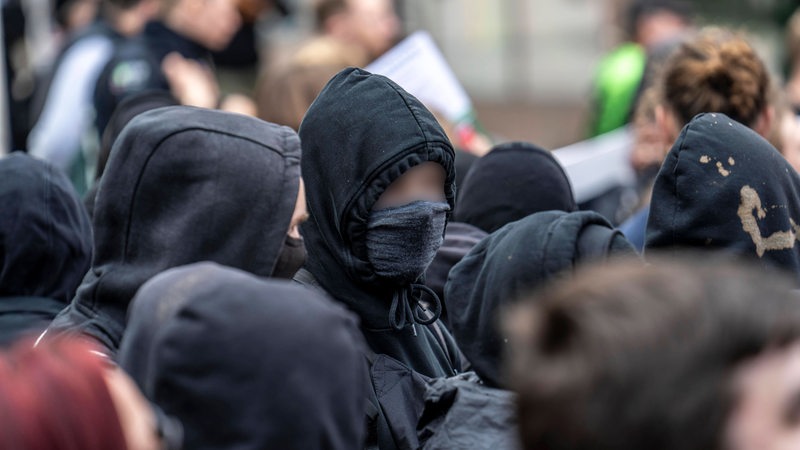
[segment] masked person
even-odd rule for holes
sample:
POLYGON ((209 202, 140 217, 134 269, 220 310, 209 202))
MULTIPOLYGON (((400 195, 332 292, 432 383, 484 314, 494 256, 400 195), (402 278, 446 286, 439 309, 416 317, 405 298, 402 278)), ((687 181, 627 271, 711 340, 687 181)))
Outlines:
POLYGON ((304 178, 308 180, 308 201, 311 220, 302 226, 310 257, 296 279, 319 286, 359 315, 363 332, 372 351, 390 356, 413 370, 430 377, 453 375, 461 365, 447 331, 437 321, 441 308, 441 300, 422 284, 422 276, 442 242, 444 230, 455 196, 452 146, 431 113, 415 98, 386 78, 358 69, 346 69, 332 79, 308 111, 301 126, 304 178))
POLYGON ((300 177, 300 145, 295 131, 249 117, 224 112, 177 106, 157 109, 139 115, 127 125, 115 144, 97 192, 94 216, 94 260, 73 301, 51 324, 47 333, 68 331, 85 333, 98 340, 112 353, 117 349, 123 332, 128 305, 139 287, 152 276, 169 268, 201 261, 210 261, 238 268, 260 276, 291 278, 304 259, 304 250, 298 227, 305 218, 305 198, 300 177))

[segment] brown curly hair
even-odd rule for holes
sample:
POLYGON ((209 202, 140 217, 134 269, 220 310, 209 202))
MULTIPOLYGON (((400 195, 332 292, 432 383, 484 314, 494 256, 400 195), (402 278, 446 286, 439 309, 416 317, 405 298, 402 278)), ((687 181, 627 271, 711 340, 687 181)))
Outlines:
POLYGON ((684 124, 690 122, 693 117, 704 112, 722 112, 742 124, 753 127, 769 103, 770 77, 764 63, 747 41, 738 34, 720 28, 707 28, 680 45, 669 58, 663 69, 661 87, 661 102, 670 108, 684 124))

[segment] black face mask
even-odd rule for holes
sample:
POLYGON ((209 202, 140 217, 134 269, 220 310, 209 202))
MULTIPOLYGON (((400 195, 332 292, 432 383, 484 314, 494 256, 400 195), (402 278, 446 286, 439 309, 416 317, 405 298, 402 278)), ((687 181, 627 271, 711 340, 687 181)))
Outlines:
POLYGON ((272 275, 274 278, 291 279, 304 264, 306 259, 306 249, 302 238, 295 238, 287 235, 280 252, 272 275))

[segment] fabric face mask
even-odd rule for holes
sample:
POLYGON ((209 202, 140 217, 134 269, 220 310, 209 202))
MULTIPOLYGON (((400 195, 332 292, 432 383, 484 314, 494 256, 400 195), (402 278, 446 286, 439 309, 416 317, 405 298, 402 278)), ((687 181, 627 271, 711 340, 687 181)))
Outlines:
POLYGON ((440 202, 417 201, 403 206, 373 211, 368 219, 366 238, 367 256, 377 275, 385 279, 393 281, 400 285, 412 283, 422 275, 432 261, 443 240, 443 234, 446 223, 446 214, 450 209, 448 203, 440 202))
POLYGON ((280 251, 272 276, 275 278, 292 279, 296 272, 304 265, 306 258, 306 250, 303 238, 295 238, 287 235, 280 251))

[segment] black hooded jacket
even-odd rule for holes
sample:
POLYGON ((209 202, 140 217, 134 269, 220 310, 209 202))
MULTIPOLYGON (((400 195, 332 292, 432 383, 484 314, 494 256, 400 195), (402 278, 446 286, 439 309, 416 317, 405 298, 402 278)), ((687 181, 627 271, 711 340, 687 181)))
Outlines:
POLYGON ((494 232, 507 224, 537 212, 554 210, 572 212, 578 209, 569 180, 564 170, 550 152, 528 143, 520 142, 512 142, 496 146, 486 155, 474 162, 463 184, 459 189, 459 200, 453 216, 456 221, 470 224, 490 233, 494 232))
POLYGON ((663 249, 702 248, 719 250, 746 257, 759 259, 765 267, 779 267, 792 273, 800 282, 800 177, 773 146, 751 129, 719 113, 700 114, 686 125, 668 155, 655 181, 647 226, 646 253, 663 249))
POLYGON ((501 360, 504 338, 499 329, 499 315, 504 307, 554 277, 570 275, 579 264, 604 260, 612 255, 635 255, 635 250, 619 231, 614 229, 606 219, 594 212, 574 212, 548 211, 531 215, 519 221, 510 223, 481 241, 451 270, 445 289, 449 321, 456 340, 475 371, 488 386, 505 387, 501 374, 501 360))
POLYGON ((0 345, 7 345, 23 334, 42 330, 71 299, 90 265, 92 254, 92 232, 89 218, 69 180, 62 172, 49 164, 35 159, 23 153, 14 153, 0 160, 0 240, 0 345))
POLYGON ((245 272, 209 263, 199 263, 166 271, 146 283, 137 294, 131 306, 128 326, 119 355, 120 364, 135 380, 144 394, 167 414, 180 420, 184 430, 184 449, 214 449, 259 450, 264 449, 301 450, 348 450, 362 448, 364 442, 367 368, 362 349, 364 344, 353 315, 317 292, 287 281, 259 279, 245 272))
POLYGON ((308 251, 306 266, 296 279, 303 282, 303 274, 310 274, 324 290, 358 314, 367 343, 375 353, 388 355, 420 373, 430 377, 451 375, 460 368, 455 347, 446 330, 438 322, 433 326, 409 325, 397 331, 390 326, 390 310, 394 294, 400 289, 377 277, 366 255, 365 238, 368 218, 375 202, 388 186, 410 168, 427 161, 441 163, 447 175, 444 192, 452 210, 455 194, 452 147, 442 129, 431 114, 419 101, 387 78, 358 69, 345 69, 330 81, 309 109, 300 127, 303 150, 302 168, 306 187, 310 218, 301 228, 308 251))
POLYGON ((142 114, 132 120, 115 143, 98 191, 93 222, 95 256, 90 269, 70 306, 57 317, 49 329, 82 331, 98 339, 112 352, 117 349, 124 327, 125 312, 137 289, 152 276, 171 267, 207 260, 234 267, 262 276, 271 276, 286 236, 298 194, 300 170, 300 149, 298 137, 293 130, 237 114, 179 106, 156 109, 142 114))

